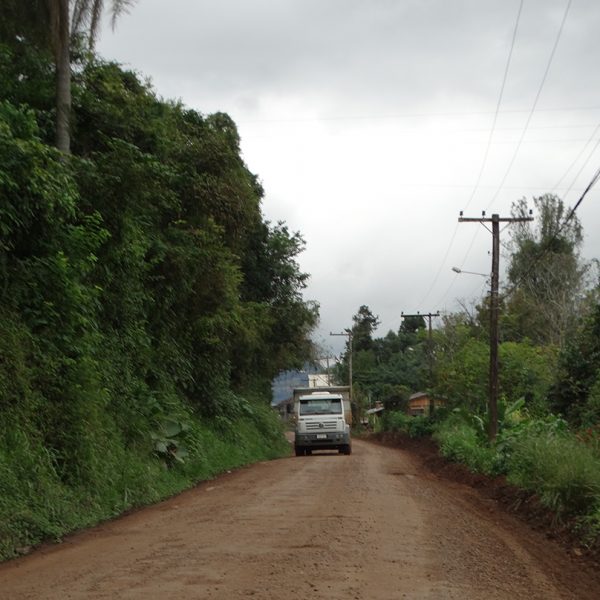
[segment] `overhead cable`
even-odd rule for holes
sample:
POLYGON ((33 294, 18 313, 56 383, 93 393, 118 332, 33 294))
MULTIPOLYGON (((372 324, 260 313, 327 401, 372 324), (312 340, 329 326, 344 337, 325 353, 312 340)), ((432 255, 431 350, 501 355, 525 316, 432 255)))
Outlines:
POLYGON ((518 142, 509 164, 497 189, 486 209, 487 210, 493 205, 501 191, 505 182, 511 171, 519 152, 521 146, 536 108, 543 89, 561 37, 570 8, 572 0, 568 0, 561 23, 558 30, 555 41, 548 59, 544 73, 536 94, 535 98, 518 142))
MULTIPOLYGON (((536 108, 543 89, 561 37, 568 14, 571 6, 572 0, 568 0, 565 9, 558 31, 539 86, 520 137, 505 173, 491 200, 486 207, 486 212, 493 205, 501 192, 515 162, 536 108)), ((476 230, 473 235, 472 239, 464 259, 460 266, 461 269, 466 262, 480 230, 476 230)))
MULTIPOLYGON (((597 133, 600 129, 600 122, 595 128, 590 136, 586 142, 583 146, 578 154, 561 177, 553 187, 553 191, 560 189, 561 184, 571 170, 579 160, 585 151, 588 146, 593 140, 597 133)), ((591 153, 584 164, 585 166, 591 157, 591 153)), ((568 187, 569 191, 573 187, 573 183, 568 187)), ((576 177, 578 177, 579 173, 576 177)))
POLYGON ((467 211, 479 187, 480 182, 487 163, 489 152, 494 134, 506 83, 513 52, 524 1, 520 0, 519 7, 511 41, 510 49, 506 63, 502 82, 497 102, 492 124, 483 158, 477 179, 466 206, 462 208, 467 211))
MULTIPOLYGON (((467 204, 467 208, 471 202, 476 192, 486 165, 489 152, 503 96, 508 74, 511 61, 522 10, 524 0, 520 0, 519 6, 512 35, 511 42, 496 106, 492 126, 483 159, 475 185, 467 204)), ((458 223, 457 223, 443 258, 437 271, 432 283, 420 303, 422 305, 425 303, 436 284, 443 269, 445 267, 458 230, 458 223)))

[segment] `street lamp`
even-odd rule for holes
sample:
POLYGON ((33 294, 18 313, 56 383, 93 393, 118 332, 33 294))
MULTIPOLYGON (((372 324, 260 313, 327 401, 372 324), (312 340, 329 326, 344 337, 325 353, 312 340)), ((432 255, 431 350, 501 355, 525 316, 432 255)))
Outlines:
POLYGON ((454 266, 452 269, 455 273, 460 274, 470 274, 477 275, 485 277, 489 277, 489 274, 487 274, 476 272, 466 271, 454 266))

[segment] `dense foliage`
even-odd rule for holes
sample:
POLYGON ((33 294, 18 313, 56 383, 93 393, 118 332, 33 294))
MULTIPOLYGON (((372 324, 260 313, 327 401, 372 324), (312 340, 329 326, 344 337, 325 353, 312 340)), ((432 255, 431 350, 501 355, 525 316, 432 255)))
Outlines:
MULTIPOLYGON (((397 332, 389 331, 383 338, 372 338, 378 319, 363 305, 354 317, 353 376, 357 409, 363 412, 379 400, 385 408, 382 418, 370 417, 370 425, 377 430, 401 432, 412 437, 433 434, 443 455, 481 473, 506 476, 508 481, 537 494, 541 502, 560 517, 575 518, 590 543, 600 541, 600 287, 592 280, 596 261, 586 262, 578 254, 583 237, 582 226, 574 215, 567 221, 568 210, 557 196, 547 195, 535 199, 536 224, 522 223, 512 230, 506 287, 501 292, 499 370, 498 437, 492 444, 488 441, 489 305, 487 298, 471 310, 443 315, 429 339, 423 318, 405 319, 397 332), (443 403, 433 415, 408 416, 408 397, 415 392, 426 392, 443 403)), ((350 350, 347 346, 343 362, 337 368, 338 379, 346 380, 350 350)), ((527 215, 525 201, 516 201, 513 212, 517 216, 527 215)))
POLYGON ((281 436, 268 411, 271 378, 280 370, 301 364, 310 354, 309 332, 316 322, 317 308, 301 299, 306 279, 295 260, 304 242, 283 223, 270 224, 261 213, 262 186, 241 159, 236 126, 226 114, 204 116, 177 103, 160 100, 136 74, 96 59, 85 60, 74 70, 72 155, 67 159, 54 149, 53 66, 49 54, 22 37, 0 44, 0 464, 0 555, 8 555, 17 544, 25 545, 176 490, 222 467, 282 452, 281 436))
MULTIPOLYGON (((356 408, 359 412, 375 402, 382 402, 389 408, 406 407, 406 401, 411 393, 422 388, 427 383, 427 348, 425 343, 424 322, 423 318, 405 319, 397 332, 389 331, 384 338, 372 338, 379 321, 378 317, 373 314, 368 306, 362 305, 353 319, 352 334, 353 377, 354 397, 357 404, 356 408)), ((335 369, 335 376, 340 383, 348 384, 350 349, 348 342, 342 359, 335 369)))
MULTIPOLYGON (((568 210, 557 196, 546 195, 535 199, 537 224, 521 223, 512 230, 511 252, 506 258, 508 268, 507 281, 500 298, 500 397, 508 404, 523 398, 528 413, 540 416, 553 411, 562 413, 574 427, 595 425, 600 417, 600 313, 598 299, 600 289, 593 280, 595 261, 587 262, 580 257, 579 250, 583 237, 582 227, 575 215, 565 222, 568 210)), ((485 299, 472 310, 443 315, 434 329, 430 341, 424 317, 405 318, 397 331, 390 331, 380 339, 372 336, 379 322, 368 306, 361 306, 353 319, 353 376, 355 396, 364 405, 379 401, 389 408, 406 408, 409 395, 423 390, 443 401, 447 409, 459 408, 481 413, 485 412, 488 394, 489 348, 489 301, 485 299)), ((347 383, 350 351, 349 344, 336 371, 338 379, 347 383)), ((521 200, 514 204, 513 212, 517 217, 526 214, 526 202, 521 200)))

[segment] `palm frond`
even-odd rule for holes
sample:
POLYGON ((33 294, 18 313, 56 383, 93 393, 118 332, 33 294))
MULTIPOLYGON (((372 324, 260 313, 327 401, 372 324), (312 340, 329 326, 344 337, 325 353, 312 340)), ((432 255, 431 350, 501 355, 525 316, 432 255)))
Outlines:
POLYGON ((104 0, 92 0, 92 5, 90 9, 89 37, 89 44, 90 48, 94 47, 98 32, 100 24, 101 17, 104 6, 104 0))
MULTIPOLYGON (((102 16, 105 8, 105 4, 104 0, 73 0, 71 11, 71 31, 75 34, 79 34, 85 36, 89 48, 93 49, 100 29, 102 16)), ((136 0, 112 0, 111 7, 111 25, 113 29, 119 16, 128 12, 131 7, 138 1, 136 0)), ((47 0, 51 2, 58 0, 47 0)))
POLYGON ((112 13, 111 24, 114 30, 118 17, 129 12, 130 8, 134 6, 137 0, 113 0, 112 5, 112 13))

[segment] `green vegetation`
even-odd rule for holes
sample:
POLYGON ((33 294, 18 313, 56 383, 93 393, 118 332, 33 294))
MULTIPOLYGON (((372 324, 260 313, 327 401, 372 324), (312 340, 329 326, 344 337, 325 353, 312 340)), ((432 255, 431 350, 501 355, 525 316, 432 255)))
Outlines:
MULTIPOLYGON (((373 339, 373 333, 380 322, 367 306, 361 306, 353 319, 353 395, 359 412, 369 407, 369 403, 381 402, 388 408, 404 408, 411 392, 424 387, 427 380, 427 354, 423 319, 405 319, 397 332, 389 331, 384 338, 373 339)), ((344 385, 348 384, 349 349, 347 347, 340 363, 336 365, 334 374, 337 380, 344 385)))
POLYGON ((433 423, 427 416, 410 416, 404 412, 400 411, 387 411, 384 415, 377 427, 378 431, 402 432, 408 435, 412 438, 422 437, 426 435, 431 435, 433 431, 433 423))
POLYGON ((465 408, 456 408, 449 414, 442 410, 434 419, 423 416, 412 417, 401 411, 389 411, 381 421, 381 431, 400 431, 412 437, 433 436, 439 446, 440 453, 450 460, 467 466, 471 471, 491 476, 504 475, 509 483, 535 494, 542 505, 553 511, 558 520, 574 519, 584 540, 591 545, 597 543, 600 532, 600 427, 590 428, 574 433, 564 419, 548 414, 544 417, 532 417, 524 407, 524 401, 520 400, 510 406, 500 405, 499 434, 494 444, 488 443, 486 414, 475 413, 465 408))
MULTIPOLYGON (((498 406, 499 435, 492 445, 488 440, 489 305, 487 299, 458 313, 443 315, 430 340, 422 317, 405 319, 397 331, 390 331, 382 338, 372 337, 379 320, 367 306, 361 306, 354 318, 354 395, 359 413, 379 401, 386 409, 376 428, 386 431, 399 431, 414 437, 433 433, 443 456, 463 464, 471 470, 493 476, 505 475, 510 483, 536 494, 543 505, 554 511, 558 519, 575 518, 590 543, 600 538, 600 286, 593 278, 597 262, 584 262, 578 254, 584 232, 576 217, 564 221, 569 211, 557 196, 547 195, 535 199, 536 224, 521 223, 512 228, 511 254, 508 258, 508 283, 500 297, 500 400, 498 406), (432 416, 408 416, 408 399, 413 392, 425 392, 444 403, 432 416)), ((337 369, 338 380, 347 381, 348 347, 344 362, 337 369)), ((527 209, 524 199, 514 204, 514 216, 525 216, 527 209)))
MULTIPOLYGON (((71 471, 70 465, 59 467, 55 451, 40 439, 40 432, 23 420, 13 422, 12 429, 2 424, 0 463, 0 480, 2 484, 0 499, 0 558, 13 557, 17 548, 35 544, 46 539, 59 539, 63 534, 118 515, 127 509, 158 501, 227 470, 254 462, 284 456, 289 453, 289 445, 281 435, 280 424, 275 414, 267 407, 252 406, 253 418, 241 417, 225 425, 217 421, 188 417, 184 440, 187 453, 180 464, 168 446, 164 451, 154 440, 155 433, 149 425, 146 431, 138 431, 139 442, 129 444, 108 416, 103 431, 97 431, 94 423, 84 418, 87 455, 79 457, 77 471, 71 471)), ((77 432, 69 432, 72 442, 82 445, 77 432)), ((64 425, 71 426, 77 422, 72 418, 64 425)))
POLYGON ((18 37, 5 22, 0 29, 0 479, 0 558, 11 557, 16 549, 170 495, 224 469, 287 453, 280 428, 270 410, 270 380, 280 370, 298 366, 310 356, 309 334, 317 319, 317 307, 301 299, 307 277, 295 262, 304 240, 282 223, 270 224, 261 214, 262 187, 241 159, 236 125, 223 113, 204 116, 177 103, 160 100, 136 74, 82 53, 73 71, 70 157, 55 149, 55 71, 52 56, 38 37, 24 29, 18 37))
POLYGON ((570 431, 566 422, 558 417, 547 416, 543 419, 535 419, 522 414, 517 421, 503 425, 495 445, 489 446, 484 429, 478 429, 461 415, 454 415, 437 425, 435 436, 440 446, 441 453, 449 459, 465 464, 473 471, 493 475, 506 475, 508 482, 536 494, 543 505, 555 512, 558 518, 577 517, 589 541, 594 541, 600 531, 600 454, 598 450, 598 432, 585 438, 570 431))

